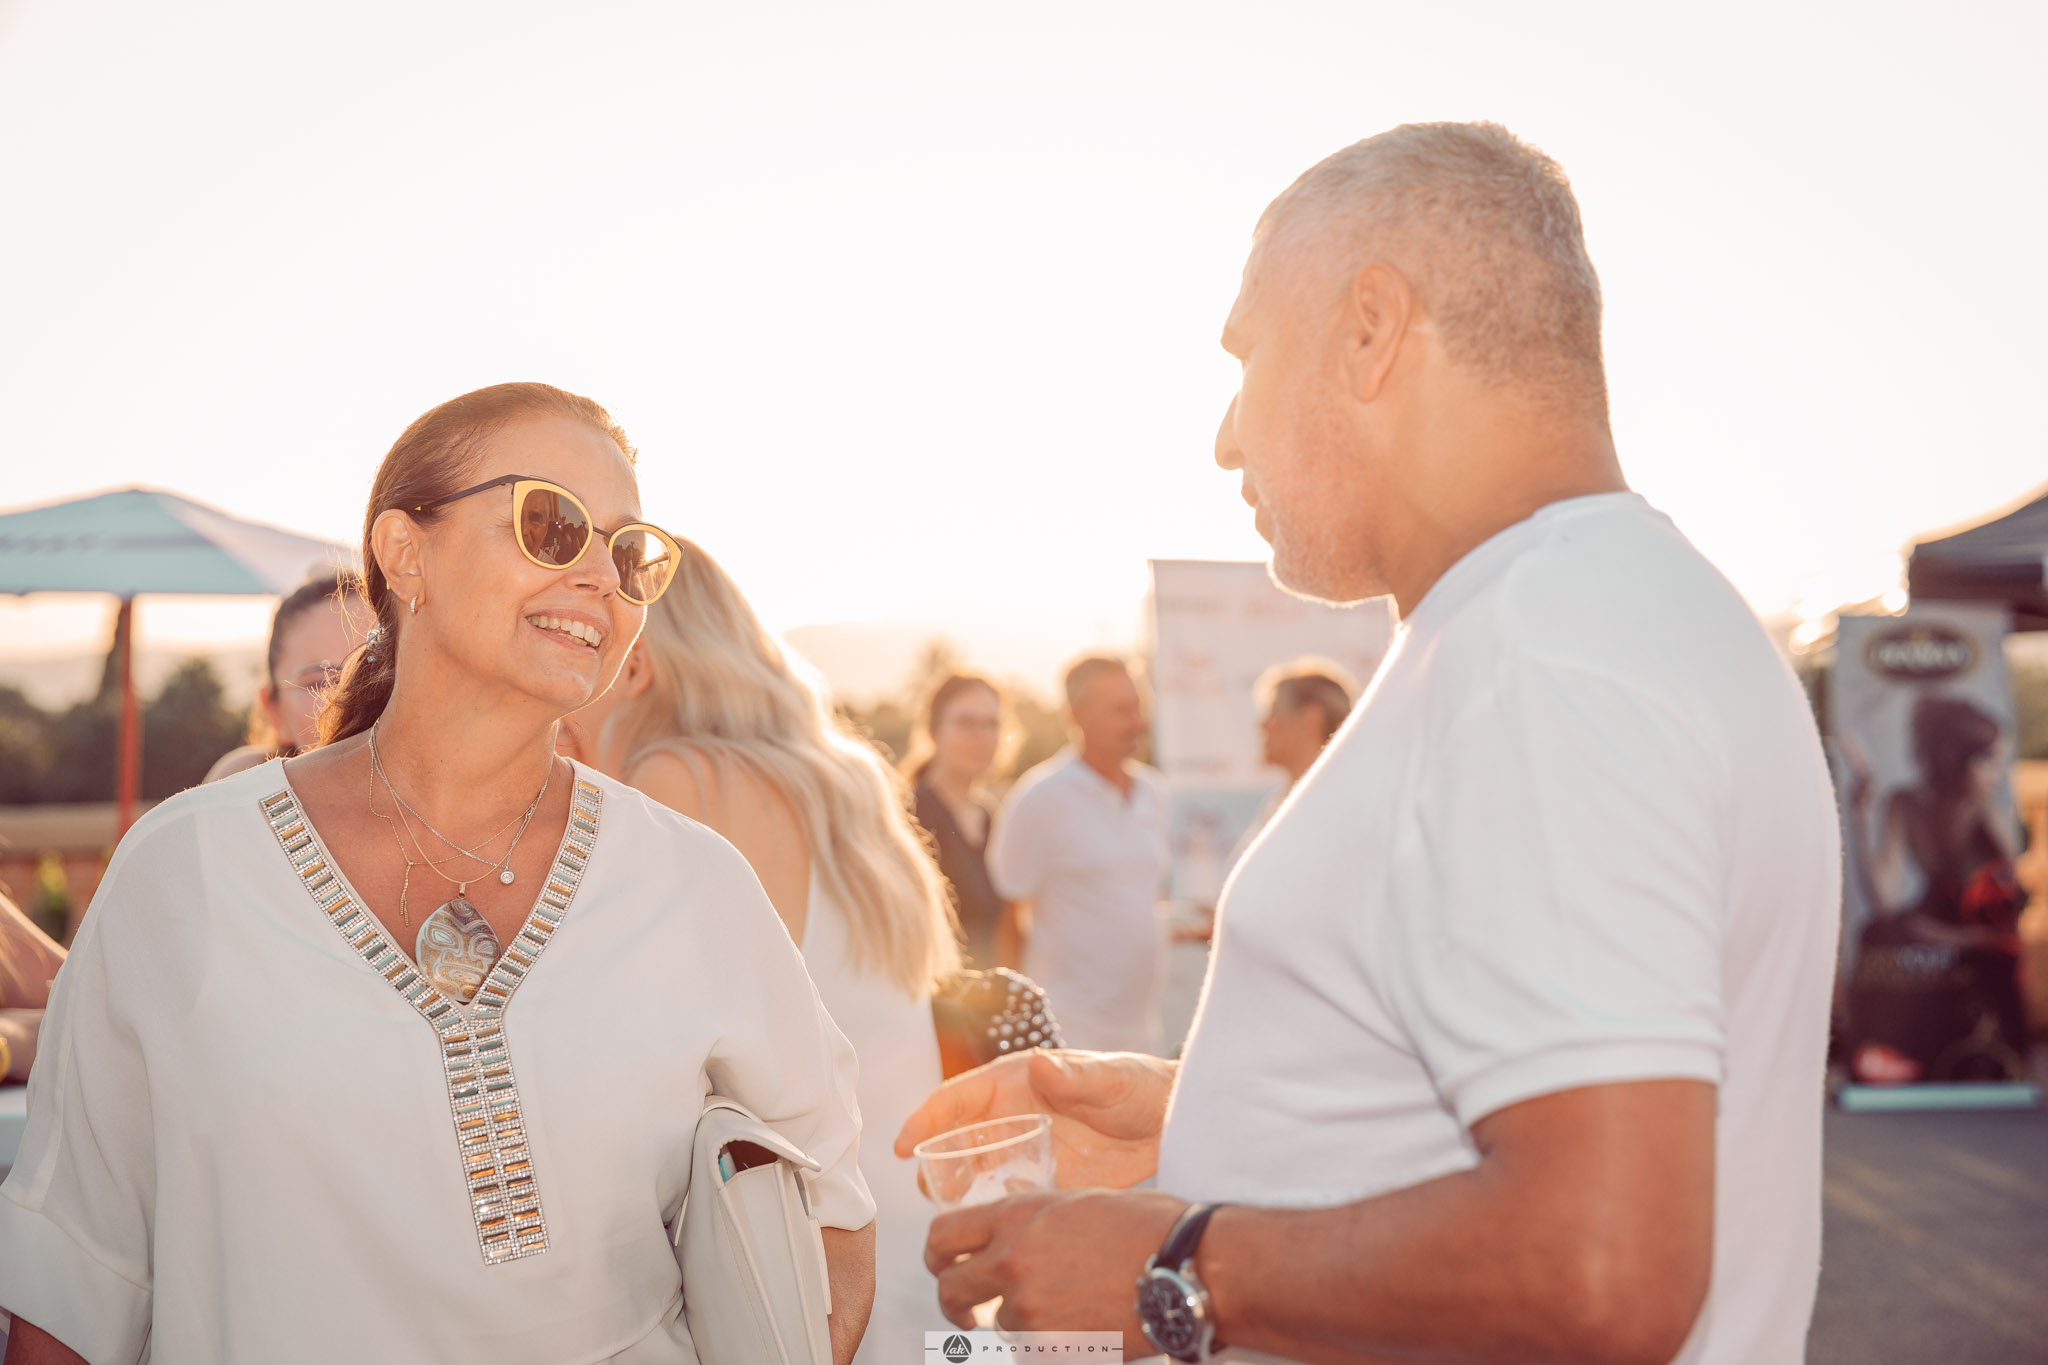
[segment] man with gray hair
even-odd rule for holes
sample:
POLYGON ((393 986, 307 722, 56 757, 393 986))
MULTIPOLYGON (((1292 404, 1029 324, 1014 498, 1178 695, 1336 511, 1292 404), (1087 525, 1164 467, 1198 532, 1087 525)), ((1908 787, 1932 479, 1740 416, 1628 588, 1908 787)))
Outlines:
POLYGON ((1066 1041, 1073 1047, 1155 1053, 1160 1047, 1159 1001, 1164 970, 1164 941, 1157 903, 1166 855, 1166 802, 1159 774, 1133 758, 1147 730, 1147 717, 1137 686, 1122 659, 1089 655, 1066 669, 1064 687, 1074 745, 1020 777, 994 822, 987 858, 992 883, 1013 908, 1024 947, 1022 969, 1045 989, 1066 1041))
POLYGON ((1256 683, 1262 709, 1261 732, 1263 762, 1281 770, 1287 778, 1283 795, 1297 785, 1348 717, 1358 689, 1346 670, 1326 660, 1307 657, 1268 670, 1256 683))
POLYGON ((1390 594, 1402 624, 1370 692, 1227 885, 1205 999, 1181 1064, 1073 1053, 1007 1060, 954 1080, 911 1117, 898 1145, 986 1113, 1051 1113, 1063 1190, 939 1216, 926 1252, 950 1317, 1000 1294, 1004 1326, 1141 1330, 1176 1359, 1524 1361, 1786 1365, 1801 1360, 1819 1267, 1820 1102, 1839 899, 1839 851, 1831 788, 1802 692, 1741 598, 1664 517, 1626 488, 1608 427, 1598 291, 1570 187, 1557 163, 1490 123, 1401 127, 1346 149, 1306 173, 1265 212, 1223 338, 1243 377, 1216 441, 1217 463, 1238 471, 1283 587, 1332 602, 1390 594))

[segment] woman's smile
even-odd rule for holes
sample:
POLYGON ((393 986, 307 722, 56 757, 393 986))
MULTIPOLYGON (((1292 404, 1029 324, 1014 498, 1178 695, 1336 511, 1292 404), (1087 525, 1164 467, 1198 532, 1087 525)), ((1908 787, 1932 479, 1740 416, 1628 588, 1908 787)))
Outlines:
POLYGON ((565 647, 583 654, 596 654, 601 650, 606 634, 604 628, 584 617, 567 615, 533 614, 524 618, 528 624, 565 647))

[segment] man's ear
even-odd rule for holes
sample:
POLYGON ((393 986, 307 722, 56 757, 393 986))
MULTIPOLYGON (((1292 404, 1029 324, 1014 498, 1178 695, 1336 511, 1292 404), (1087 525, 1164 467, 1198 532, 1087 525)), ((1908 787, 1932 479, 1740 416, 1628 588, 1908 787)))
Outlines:
POLYGON ((652 667, 646 651, 644 634, 631 648, 615 685, 621 697, 634 700, 645 693, 652 681, 652 667))
POLYGON ((1345 365, 1348 388, 1360 402, 1373 402, 1382 394, 1413 325, 1419 318, 1419 309, 1412 287, 1396 269, 1381 262, 1364 266, 1353 278, 1346 302, 1346 349, 1345 365))
POLYGON ((386 509, 373 523, 369 539, 372 554, 394 592, 403 600, 421 589, 415 580, 422 576, 422 561, 423 538, 419 527, 408 514, 397 509, 386 509), (403 591, 399 587, 400 583, 409 583, 403 591))

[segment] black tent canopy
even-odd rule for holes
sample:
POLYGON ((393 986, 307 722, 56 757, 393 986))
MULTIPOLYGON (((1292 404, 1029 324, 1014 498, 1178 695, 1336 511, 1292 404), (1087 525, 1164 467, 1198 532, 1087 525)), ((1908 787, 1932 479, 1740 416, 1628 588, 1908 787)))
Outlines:
POLYGON ((2010 511, 1974 526, 1912 545, 1907 566, 1908 588, 1913 598, 2008 602, 2014 609, 2014 630, 2048 630, 2048 488, 2044 488, 2010 511))

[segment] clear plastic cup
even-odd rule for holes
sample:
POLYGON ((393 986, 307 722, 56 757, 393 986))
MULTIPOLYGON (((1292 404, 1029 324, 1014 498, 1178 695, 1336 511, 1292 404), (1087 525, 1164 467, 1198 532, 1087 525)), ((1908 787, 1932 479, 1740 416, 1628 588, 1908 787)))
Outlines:
POLYGON ((1054 1188, 1054 1163, 1050 1118, 1040 1113, 984 1121, 938 1135, 918 1144, 912 1152, 919 1165, 920 1184, 927 1197, 944 1210, 991 1203, 1014 1194, 1054 1188))
MULTIPOLYGON (((941 1134, 916 1145, 912 1153, 918 1163, 920 1185, 927 1197, 942 1209, 964 1208, 994 1202, 1012 1195, 1054 1188, 1054 1161, 1050 1118, 1041 1113, 985 1121, 941 1134)), ((999 1298, 976 1306, 972 1314, 977 1327, 994 1330, 1008 1339, 994 1321, 1001 1302, 999 1298)))

